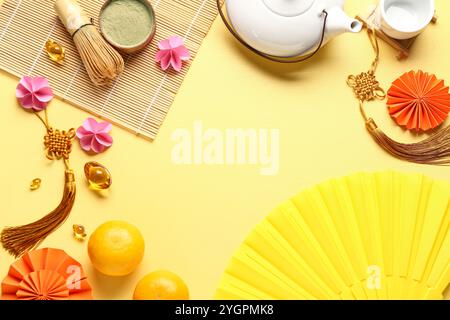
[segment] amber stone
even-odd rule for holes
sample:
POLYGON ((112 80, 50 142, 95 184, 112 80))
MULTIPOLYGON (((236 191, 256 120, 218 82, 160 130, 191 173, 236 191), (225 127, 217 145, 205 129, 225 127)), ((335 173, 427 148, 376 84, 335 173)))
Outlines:
POLYGON ((50 59, 55 62, 62 64, 64 62, 65 56, 65 50, 63 47, 53 40, 49 39, 46 43, 45 45, 45 49, 50 59))
POLYGON ((95 162, 89 162, 85 164, 84 170, 87 181, 88 180, 90 188, 97 190, 103 190, 107 189, 111 186, 112 182, 112 178, 110 173, 108 169, 104 166, 99 163, 95 162))

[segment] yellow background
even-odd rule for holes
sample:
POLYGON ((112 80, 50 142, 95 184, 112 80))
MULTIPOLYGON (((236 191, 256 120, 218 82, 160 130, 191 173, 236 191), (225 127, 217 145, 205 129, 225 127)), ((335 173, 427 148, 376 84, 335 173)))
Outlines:
MULTIPOLYGON (((304 188, 328 178, 364 170, 369 171, 391 169, 424 173, 435 178, 450 179, 448 168, 417 165, 397 160, 388 155, 373 142, 364 127, 352 92, 345 84, 347 75, 367 70, 374 56, 365 33, 343 35, 329 43, 314 59, 306 63, 288 66, 267 62, 246 51, 231 38, 220 20, 216 20, 195 61, 156 140, 152 143, 118 128, 113 129, 114 145, 108 152, 94 157, 85 154, 76 143, 72 156, 72 164, 77 173, 78 192, 75 206, 69 220, 45 241, 43 246, 62 248, 85 265, 96 299, 130 299, 136 283, 145 273, 161 268, 173 270, 185 279, 194 299, 211 298, 231 255, 252 228, 277 204, 304 188), (201 120, 205 128, 279 128, 281 136, 280 172, 274 176, 260 176, 258 166, 176 166, 171 162, 172 132, 178 128, 192 129, 195 120, 201 120), (90 234, 100 223, 114 219, 122 219, 137 225, 146 239, 146 251, 144 261, 136 272, 124 278, 112 278, 101 275, 92 269, 87 255, 86 244, 75 241, 71 235, 71 224, 84 224, 90 234), (108 195, 99 195, 87 188, 83 173, 83 164, 91 160, 102 162, 111 170, 115 181, 108 195)), ((60 162, 51 163, 44 158, 42 147, 43 127, 39 121, 18 107, 14 94, 18 79, 1 72, 0 78, 0 148, 2 156, 0 170, 0 227, 27 223, 38 219, 55 207, 61 198, 63 166, 60 162), (39 191, 29 192, 29 182, 36 177, 42 178, 43 182, 39 191)), ((393 49, 382 43, 378 77, 384 89, 403 72, 419 68, 436 74, 450 83, 450 1, 437 0, 438 25, 429 27, 415 44, 410 59, 400 62, 395 59, 393 49)), ((80 125, 89 114, 55 98, 48 109, 52 123, 62 129, 80 125)), ((400 140, 406 141, 420 139, 402 130, 389 118, 383 101, 368 104, 368 111, 388 134, 400 140)), ((352 15, 363 12, 372 1, 348 0, 345 8, 352 15)), ((4 276, 13 260, 6 252, 0 250, 0 277, 4 276)))

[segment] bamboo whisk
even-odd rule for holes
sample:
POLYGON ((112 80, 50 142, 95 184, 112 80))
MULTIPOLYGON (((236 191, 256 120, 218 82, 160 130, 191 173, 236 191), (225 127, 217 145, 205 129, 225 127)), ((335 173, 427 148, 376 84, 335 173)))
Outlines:
POLYGON ((101 86, 109 84, 124 70, 124 62, 122 57, 100 34, 95 26, 93 25, 92 20, 87 17, 76 0, 57 0, 55 3, 55 9, 60 19, 72 37, 83 62, 87 72, 94 85, 101 86))

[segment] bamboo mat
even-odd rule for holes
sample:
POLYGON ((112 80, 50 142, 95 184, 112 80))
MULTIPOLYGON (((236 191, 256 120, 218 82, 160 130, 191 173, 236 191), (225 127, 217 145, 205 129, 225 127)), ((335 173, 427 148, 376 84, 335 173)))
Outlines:
MULTIPOLYGON (((90 82, 73 42, 54 12, 52 0, 5 0, 0 10, 0 68, 19 77, 26 75, 41 75, 48 78, 57 96, 101 118, 105 119, 147 138, 154 139, 193 60, 217 13, 215 0, 152 0, 157 20, 157 32, 152 44, 144 51, 135 55, 123 56, 126 64, 125 71, 111 86, 98 88, 90 82), (191 52, 192 58, 183 68, 180 73, 170 72, 164 73, 154 61, 158 42, 173 35, 184 37, 186 45, 191 52), (63 66, 50 61, 43 49, 46 42, 50 37, 66 48, 66 60, 63 66)), ((78 0, 88 14, 96 20, 103 0, 78 0)))

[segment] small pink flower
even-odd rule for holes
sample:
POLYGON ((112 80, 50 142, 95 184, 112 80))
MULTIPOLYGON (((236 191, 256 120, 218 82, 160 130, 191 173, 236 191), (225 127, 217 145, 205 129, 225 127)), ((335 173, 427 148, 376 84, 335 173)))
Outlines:
POLYGON ((168 39, 160 41, 158 45, 160 51, 156 55, 155 61, 161 63, 161 67, 165 72, 171 65, 178 73, 181 69, 182 65, 182 61, 186 61, 190 59, 190 54, 188 50, 185 46, 181 37, 177 36, 173 36, 168 39))
POLYGON ((19 82, 16 89, 16 96, 21 106, 26 109, 31 109, 35 111, 41 111, 45 109, 50 101, 53 99, 53 92, 50 86, 48 81, 45 77, 37 76, 36 77, 24 76, 19 82))
POLYGON ((98 122, 92 118, 87 118, 83 123, 83 125, 78 128, 76 134, 79 139, 82 149, 86 151, 92 151, 96 153, 100 153, 113 144, 113 140, 109 133, 112 129, 112 125, 107 122, 98 122))

